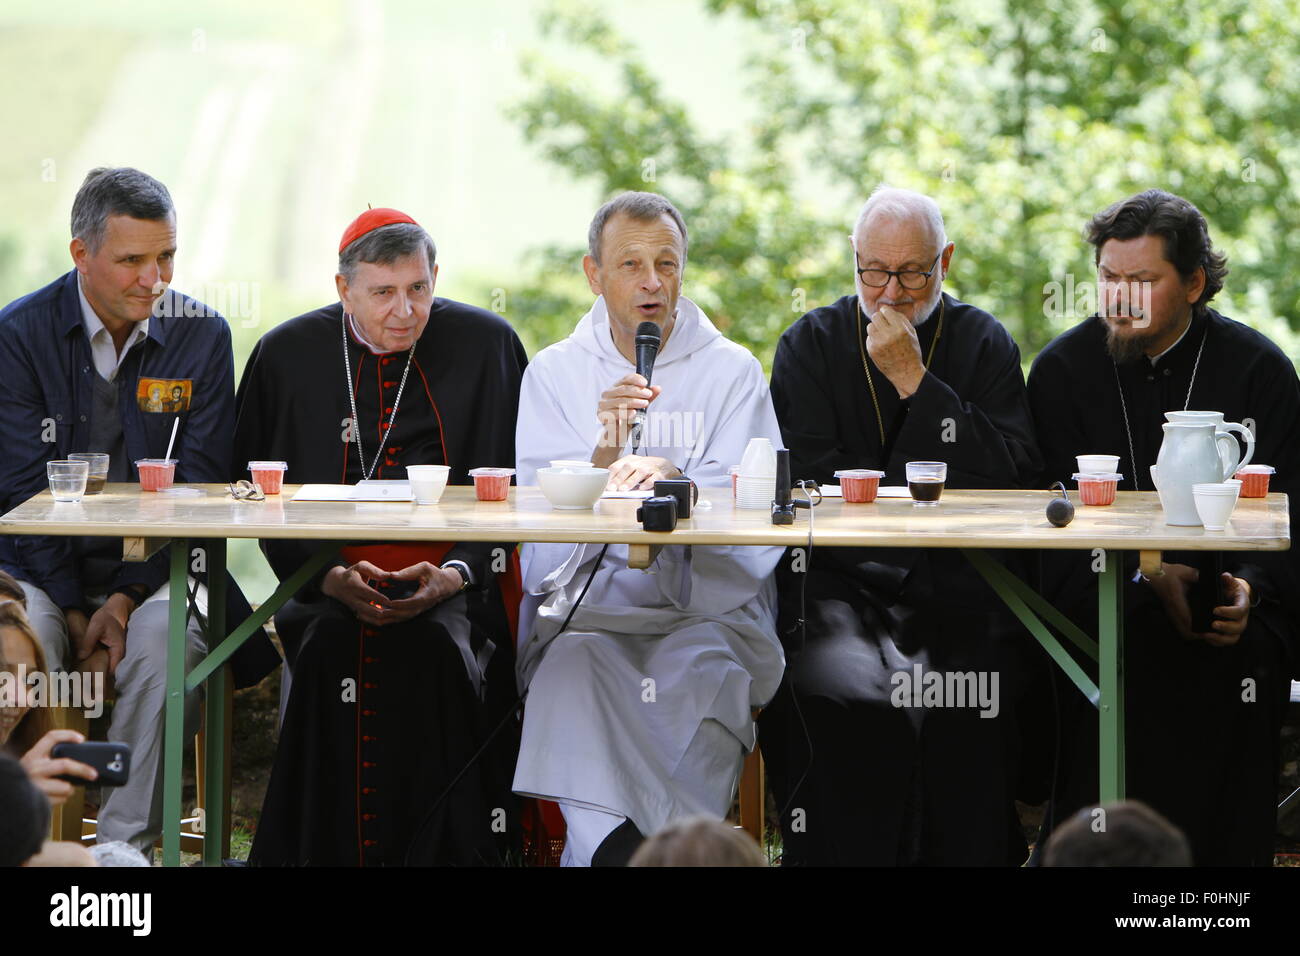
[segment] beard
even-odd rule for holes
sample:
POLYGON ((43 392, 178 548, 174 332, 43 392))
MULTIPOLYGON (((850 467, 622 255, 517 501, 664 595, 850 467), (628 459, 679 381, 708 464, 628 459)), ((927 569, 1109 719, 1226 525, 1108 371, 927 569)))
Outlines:
MULTIPOLYGON (((934 312, 938 307, 942 292, 942 282, 936 282, 928 297, 923 302, 913 298, 913 314, 911 320, 912 327, 920 327, 934 312)), ((861 291, 859 291, 858 297, 859 303, 864 315, 868 318, 874 314, 873 310, 869 308, 861 291)), ((901 311, 900 306, 888 306, 896 310, 901 311)), ((877 310, 883 307, 881 303, 877 302, 877 310)))
POLYGON ((1108 353, 1117 364, 1123 364, 1134 361, 1145 354, 1145 350, 1155 337, 1150 330, 1135 331, 1130 329, 1129 334, 1119 334, 1116 325, 1103 318, 1106 328, 1106 348, 1108 353))

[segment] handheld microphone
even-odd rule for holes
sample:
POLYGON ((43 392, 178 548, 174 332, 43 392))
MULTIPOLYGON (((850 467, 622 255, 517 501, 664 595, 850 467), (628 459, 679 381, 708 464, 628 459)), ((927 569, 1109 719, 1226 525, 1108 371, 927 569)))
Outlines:
MULTIPOLYGON (((637 373, 645 378, 648 386, 651 380, 654 364, 661 342, 661 330, 655 322, 645 321, 638 325, 634 344, 637 373)), ((640 447, 642 431, 647 417, 646 409, 638 409, 634 413, 630 435, 631 446, 634 451, 640 447)))
POLYGON ((771 510, 771 517, 773 525, 786 525, 793 524, 795 519, 795 508, 811 508, 810 501, 794 499, 792 495, 792 484, 790 475, 789 450, 782 448, 777 451, 775 498, 771 510))

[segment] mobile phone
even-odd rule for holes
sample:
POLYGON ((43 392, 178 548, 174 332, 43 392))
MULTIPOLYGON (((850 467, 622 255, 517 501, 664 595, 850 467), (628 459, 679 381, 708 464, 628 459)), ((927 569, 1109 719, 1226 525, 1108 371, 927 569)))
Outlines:
POLYGON ((91 781, 78 777, 62 775, 57 778, 74 785, 83 786, 89 784, 112 787, 123 786, 128 782, 131 756, 131 747, 123 743, 113 742, 90 741, 82 743, 58 743, 51 750, 51 758, 66 758, 83 763, 95 769, 98 774, 97 780, 91 781))
POLYGON ((1193 633, 1207 633, 1212 631, 1212 624, 1215 619, 1213 612, 1214 608, 1226 604, 1226 595, 1221 578, 1223 567, 1222 555, 1216 553, 1210 558, 1199 563, 1198 569, 1200 573, 1198 580, 1191 588, 1187 598, 1191 614, 1190 628, 1193 633))

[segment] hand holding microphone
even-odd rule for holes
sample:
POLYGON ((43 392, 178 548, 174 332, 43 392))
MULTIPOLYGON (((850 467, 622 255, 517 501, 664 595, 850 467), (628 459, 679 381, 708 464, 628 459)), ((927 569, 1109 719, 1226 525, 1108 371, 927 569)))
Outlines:
POLYGON ((661 387, 651 385, 650 380, 661 339, 659 327, 654 322, 642 322, 638 328, 635 343, 637 371, 624 376, 602 394, 597 409, 597 418, 604 430, 592 457, 592 463, 599 467, 608 467, 619 459, 630 438, 634 451, 639 446, 648 406, 662 391, 661 387))
MULTIPOLYGON (((637 373, 644 378, 648 387, 652 377, 654 364, 661 342, 661 331, 658 325, 651 321, 644 321, 638 327, 634 342, 637 373)), ((641 444, 641 436, 647 416, 646 410, 643 406, 634 413, 630 440, 633 452, 638 451, 641 444)))

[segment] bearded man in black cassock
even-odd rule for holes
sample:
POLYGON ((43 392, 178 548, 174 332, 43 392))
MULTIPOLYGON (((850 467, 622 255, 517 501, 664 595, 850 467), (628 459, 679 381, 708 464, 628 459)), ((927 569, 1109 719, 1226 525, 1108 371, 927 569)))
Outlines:
MULTIPOLYGON (((778 569, 781 635, 789 665, 778 697, 760 716, 760 741, 781 819, 785 865, 997 864, 1024 860, 1024 842, 1017 834, 1013 799, 1016 632, 1005 626, 998 600, 960 553, 935 550, 816 548, 805 574, 787 557, 778 569), (995 704, 985 709, 894 706, 900 674, 910 679, 917 665, 926 673, 976 672, 993 688, 995 704)), ((784 333, 778 345, 770 384, 794 478, 833 483, 836 469, 871 468, 885 472, 882 484, 904 485, 906 461, 946 461, 949 488, 1016 488, 1038 469, 1017 345, 996 318, 941 291, 953 251, 934 200, 914 193, 880 187, 866 202, 853 233, 858 293, 808 313, 784 333)))
MULTIPOLYGON (((518 727, 504 718, 515 700, 512 634, 519 601, 517 565, 510 545, 432 542, 348 547, 289 601, 275 619, 292 680, 278 751, 250 861, 262 865, 398 865, 408 863, 499 864, 517 846, 519 833, 511 784, 518 744, 518 727)), ((363 479, 404 479, 408 464, 446 464, 452 485, 470 484, 469 468, 511 464, 518 393, 527 356, 510 325, 494 313, 433 296, 437 270, 433 241, 412 218, 389 208, 363 212, 342 237, 337 284, 341 302, 287 321, 260 339, 248 362, 237 398, 236 472, 253 460, 287 460, 286 483, 353 483, 363 479)), ((265 541, 263 551, 281 581, 293 574, 316 549, 312 542, 265 541)))
MULTIPOLYGON (((1294 515, 1300 482, 1300 385, 1292 362, 1264 335, 1207 307, 1227 275, 1226 258, 1212 248, 1205 219, 1192 203, 1164 191, 1150 190, 1116 203, 1092 219, 1087 232, 1098 268, 1099 312, 1053 340, 1035 360, 1027 383, 1048 481, 1069 480, 1078 454, 1119 454, 1122 490, 1153 491, 1150 470, 1161 448, 1166 411, 1213 410, 1255 429, 1255 461, 1277 468, 1269 490, 1286 492, 1294 515)), ((1127 795, 1146 802, 1186 832, 1197 865, 1271 865, 1275 830, 1280 729, 1299 647, 1294 622, 1294 558, 1284 552, 1169 553, 1160 574, 1145 580, 1134 565, 1124 567, 1127 795), (1196 584, 1218 581, 1220 588, 1209 629, 1193 627, 1188 594, 1196 584)), ((1064 681, 1057 679, 1062 745, 1052 825, 1098 799, 1097 712, 1064 681)), ((1097 585, 1089 554, 1048 553, 1043 555, 1045 595, 1086 629, 1096 626, 1097 585)))

